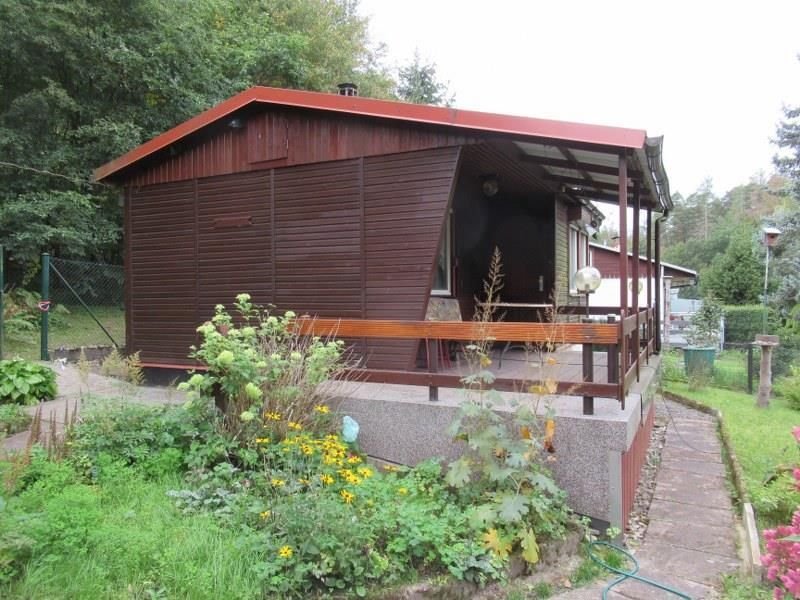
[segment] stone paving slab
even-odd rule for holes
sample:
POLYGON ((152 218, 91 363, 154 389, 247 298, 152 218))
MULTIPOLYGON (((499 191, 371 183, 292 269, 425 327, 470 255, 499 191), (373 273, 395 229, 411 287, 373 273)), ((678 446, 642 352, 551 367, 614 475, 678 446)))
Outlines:
POLYGON ((687 527, 717 526, 721 523, 732 523, 732 514, 729 509, 704 507, 700 511, 696 505, 685 504, 654 498, 649 509, 650 524, 659 521, 665 521, 687 527))
POLYGON ((664 462, 659 472, 654 497, 659 499, 706 507, 723 507, 730 504, 730 497, 725 485, 724 477, 703 475, 682 470, 669 468, 671 464, 664 462))
POLYGON ((678 469, 685 472, 708 476, 713 476, 726 478, 726 470, 723 462, 704 460, 690 460, 684 459, 679 462, 675 461, 670 462, 670 468, 678 469))
POLYGON ((685 523, 677 523, 664 520, 653 521, 648 525, 647 538, 653 541, 672 545, 678 548, 682 548, 719 555, 738 560, 737 547, 731 536, 731 529, 733 525, 732 519, 727 519, 717 524, 705 524, 701 527, 689 526, 685 523))

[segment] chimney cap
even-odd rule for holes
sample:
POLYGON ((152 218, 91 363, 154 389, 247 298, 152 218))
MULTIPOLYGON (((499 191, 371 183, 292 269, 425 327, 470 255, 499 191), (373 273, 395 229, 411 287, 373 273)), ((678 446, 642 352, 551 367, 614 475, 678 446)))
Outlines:
POLYGON ((348 96, 358 96, 358 88, 357 84, 350 82, 345 82, 337 84, 337 86, 339 95, 348 96))

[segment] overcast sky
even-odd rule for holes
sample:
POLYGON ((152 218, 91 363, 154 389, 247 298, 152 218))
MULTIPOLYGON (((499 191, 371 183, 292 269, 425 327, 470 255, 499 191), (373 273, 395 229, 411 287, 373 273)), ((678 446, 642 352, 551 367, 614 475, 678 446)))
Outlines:
POLYGON ((426 61, 435 62, 440 79, 449 82, 459 108, 645 129, 649 135, 664 135, 664 161, 673 191, 688 195, 707 177, 713 178, 715 191, 720 194, 760 172, 771 173, 774 148, 770 143, 784 104, 800 104, 800 35, 800 0, 787 1, 641 0, 636 1, 412 0, 361 0, 361 12, 370 17, 372 39, 387 43, 389 62, 397 66, 410 61, 416 47, 426 61))

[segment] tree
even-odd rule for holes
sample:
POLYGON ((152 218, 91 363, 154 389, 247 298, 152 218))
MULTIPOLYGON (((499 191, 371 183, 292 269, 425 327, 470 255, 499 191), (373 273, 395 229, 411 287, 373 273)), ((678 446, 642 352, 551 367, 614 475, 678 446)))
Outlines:
POLYGON ((161 2, 157 0, 0 0, 0 152, 0 235, 17 270, 33 274, 39 252, 47 249, 66 257, 109 260, 120 260, 121 214, 117 190, 89 182, 92 169, 251 85, 260 84, 330 91, 342 80, 367 81, 361 93, 389 96, 394 82, 378 64, 379 54, 369 44, 366 20, 357 15, 354 0, 194 0, 190 2, 161 2))
POLYGON ((752 236, 748 231, 734 235, 723 254, 718 254, 712 261, 711 266, 701 272, 700 277, 700 291, 705 296, 711 294, 724 304, 753 304, 759 302, 762 288, 763 276, 763 264, 754 249, 752 236))
POLYGON ((449 94, 448 84, 438 81, 435 63, 424 63, 416 50, 412 62, 399 70, 399 80, 397 88, 397 95, 403 100, 411 103, 451 106, 454 102, 455 96, 449 94))

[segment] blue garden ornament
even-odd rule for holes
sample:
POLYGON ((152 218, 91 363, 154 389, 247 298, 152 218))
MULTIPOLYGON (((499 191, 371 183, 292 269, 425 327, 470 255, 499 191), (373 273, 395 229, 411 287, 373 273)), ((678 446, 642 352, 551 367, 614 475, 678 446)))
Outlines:
POLYGON ((354 443, 357 439, 360 429, 359 425, 355 420, 348 416, 344 416, 343 421, 342 436, 344 441, 348 443, 354 443))

